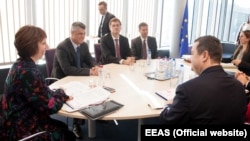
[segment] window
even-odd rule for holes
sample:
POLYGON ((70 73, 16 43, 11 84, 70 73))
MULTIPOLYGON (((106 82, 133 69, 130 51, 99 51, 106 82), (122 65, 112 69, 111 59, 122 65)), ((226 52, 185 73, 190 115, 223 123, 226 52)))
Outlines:
MULTIPOLYGON (((27 0, 0 0, 0 65, 5 64, 9 64, 16 60, 18 56, 13 43, 15 34, 20 27, 27 24, 30 24, 38 26, 44 29, 48 35, 47 42, 51 48, 55 48, 57 44, 66 38, 70 36, 70 26, 75 21, 81 21, 86 24, 87 28, 86 32, 88 37, 85 41, 89 43, 90 51, 93 52, 93 44, 95 41, 91 37, 97 35, 99 25, 101 17, 98 10, 98 4, 100 0, 27 0)), ((234 42, 240 25, 247 20, 247 16, 249 15, 250 2, 243 0, 188 0, 189 10, 189 42, 190 44, 198 37, 202 35, 213 35, 224 41, 234 42)), ((140 0, 136 1, 132 0, 105 0, 108 5, 108 11, 112 13, 122 21, 122 29, 121 34, 128 37, 129 40, 139 35, 138 30, 138 24, 141 22, 147 22, 149 26, 149 36, 156 36, 158 47, 170 48, 171 25, 175 24, 175 21, 171 20, 173 15, 172 11, 174 0, 140 0)))

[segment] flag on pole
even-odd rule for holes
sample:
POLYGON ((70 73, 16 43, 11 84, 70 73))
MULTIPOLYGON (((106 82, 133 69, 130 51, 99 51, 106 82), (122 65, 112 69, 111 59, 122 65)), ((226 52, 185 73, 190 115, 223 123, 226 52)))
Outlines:
POLYGON ((186 0, 186 3, 183 17, 181 29, 180 34, 180 50, 179 54, 181 58, 183 54, 188 54, 189 47, 188 42, 188 0, 186 0))

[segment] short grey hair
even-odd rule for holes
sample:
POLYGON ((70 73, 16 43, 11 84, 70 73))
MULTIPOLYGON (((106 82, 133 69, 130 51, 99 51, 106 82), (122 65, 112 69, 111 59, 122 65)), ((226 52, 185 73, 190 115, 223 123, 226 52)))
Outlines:
POLYGON ((71 28, 71 32, 75 31, 79 28, 84 29, 84 31, 86 27, 85 24, 84 24, 81 22, 74 22, 73 24, 72 22, 71 28))

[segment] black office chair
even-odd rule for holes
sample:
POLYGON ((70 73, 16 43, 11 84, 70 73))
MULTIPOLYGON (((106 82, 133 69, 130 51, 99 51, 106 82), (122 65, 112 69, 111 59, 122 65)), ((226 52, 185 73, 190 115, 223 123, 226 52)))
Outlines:
POLYGON ((101 54, 101 47, 99 43, 98 44, 94 44, 94 48, 95 58, 97 64, 100 64, 101 54))
POLYGON ((234 43, 224 42, 220 43, 222 44, 223 51, 222 56, 222 62, 225 63, 230 63, 232 59, 233 54, 237 47, 236 46, 234 43))
POLYGON ((162 50, 164 49, 160 50, 157 50, 158 57, 162 58, 166 57, 169 58, 169 50, 167 49, 162 50))
POLYGON ((46 66, 47 78, 45 78, 47 84, 51 84, 56 81, 60 79, 51 77, 51 74, 53 66, 54 57, 56 49, 54 48, 50 49, 47 49, 45 53, 46 66))

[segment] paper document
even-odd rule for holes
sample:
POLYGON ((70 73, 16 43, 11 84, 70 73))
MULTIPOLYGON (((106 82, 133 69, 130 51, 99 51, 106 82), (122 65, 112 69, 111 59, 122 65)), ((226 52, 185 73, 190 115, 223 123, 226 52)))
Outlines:
POLYGON ((231 63, 221 63, 221 66, 224 68, 238 68, 236 66, 231 63))
POLYGON ((166 100, 173 100, 173 99, 175 95, 175 90, 173 89, 169 89, 165 90, 160 90, 155 92, 156 94, 166 100))
POLYGON ((111 93, 101 87, 90 88, 86 85, 82 83, 78 82, 70 82, 68 83, 59 87, 60 88, 64 89, 66 94, 73 97, 73 99, 66 102, 66 105, 63 106, 62 109, 68 112, 73 112, 87 107, 91 105, 99 104, 108 99, 110 94, 111 93))
POLYGON ((185 60, 187 62, 191 62, 191 55, 182 55, 182 57, 181 58, 185 60))
POLYGON ((154 94, 149 93, 151 92, 143 91, 143 90, 139 93, 141 93, 148 104, 152 109, 161 109, 165 106, 157 100, 153 95, 154 94))

